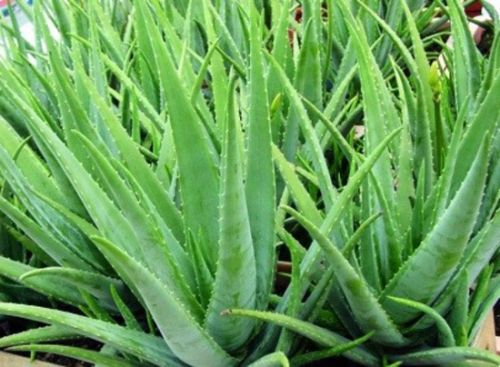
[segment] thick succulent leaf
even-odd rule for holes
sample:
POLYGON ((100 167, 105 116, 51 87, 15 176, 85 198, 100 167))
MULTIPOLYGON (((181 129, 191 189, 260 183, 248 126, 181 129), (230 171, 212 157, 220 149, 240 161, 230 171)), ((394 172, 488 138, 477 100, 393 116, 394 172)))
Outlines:
POLYGON ((131 223, 127 221, 110 199, 66 147, 43 122, 33 115, 33 120, 30 120, 30 126, 35 134, 50 145, 50 149, 55 153, 59 162, 66 172, 73 185, 77 190, 92 218, 102 233, 117 243, 129 253, 143 261, 167 284, 169 284, 176 293, 196 315, 200 317, 200 308, 186 289, 185 283, 175 267, 153 266, 159 260, 157 254, 149 252, 141 243, 131 223), (120 232, 114 229, 120 227, 120 232))
MULTIPOLYGON (((290 100, 292 106, 292 110, 305 138, 307 149, 310 153, 312 163, 315 169, 323 199, 327 208, 330 208, 336 196, 336 192, 331 180, 326 160, 324 156, 322 148, 312 122, 308 115, 303 103, 298 92, 293 86, 282 67, 272 56, 267 57, 276 71, 290 100)), ((291 161, 295 160, 288 157, 285 149, 284 151, 285 157, 291 161)))
POLYGON ((17 152, 16 164, 22 174, 26 177, 28 181, 32 183, 34 189, 46 195, 48 195, 58 200, 62 199, 62 196, 57 186, 51 177, 48 170, 39 158, 28 145, 23 144, 23 141, 4 118, 0 117, 0 135, 2 138, 0 142, 3 148, 13 157, 17 152))
POLYGON ((312 19, 308 22, 306 20, 306 28, 303 37, 303 43, 300 52, 299 59, 294 80, 294 87, 307 99, 320 109, 322 106, 322 79, 320 43, 319 24, 317 18, 321 13, 319 1, 315 0, 311 0, 305 4, 306 8, 312 8, 308 9, 315 14, 311 14, 312 19))
POLYGON ((424 366, 433 365, 456 364, 468 361, 486 362, 493 367, 500 365, 500 358, 494 354, 480 349, 461 347, 454 347, 452 348, 437 348, 427 351, 417 352, 399 356, 395 356, 392 360, 400 361, 409 366, 424 366))
MULTIPOLYGON (((366 154, 372 153, 385 136, 400 125, 399 118, 388 88, 382 74, 370 49, 367 37, 364 31, 347 6, 345 0, 338 3, 347 20, 347 24, 356 54, 362 90, 366 132, 366 154)), ((384 224, 380 221, 374 231, 375 239, 378 243, 379 258, 382 274, 382 279, 388 278, 399 265, 401 255, 396 243, 397 239, 393 236, 387 235, 392 232, 384 229, 384 224)), ((382 158, 374 165, 372 173, 375 179, 380 185, 381 190, 380 195, 391 206, 391 213, 394 199, 393 176, 391 165, 390 151, 382 153, 382 158)), ((373 200, 374 209, 378 212, 381 208, 380 199, 370 193, 375 192, 371 189, 368 193, 369 200, 373 200)))
MULTIPOLYGON (((243 179, 242 165, 235 114, 234 103, 234 96, 230 95, 227 109, 228 114, 223 152, 222 182, 220 200, 220 231, 219 253, 212 295, 206 318, 206 329, 223 348, 229 351, 234 351, 238 349, 247 341, 253 330, 253 320, 238 318, 222 318, 220 312, 228 308, 255 308, 255 302, 257 279, 257 272, 243 179)), ((231 85, 232 92, 235 85, 231 85)))
MULTIPOLYGON (((367 176, 373 166, 392 140, 400 131, 399 129, 394 131, 382 141, 372 154, 366 158, 349 180, 348 184, 344 187, 342 193, 340 193, 334 205, 331 209, 322 223, 320 228, 321 232, 330 235, 335 225, 337 225, 345 213, 345 210, 367 176)), ((321 254, 320 248, 318 244, 314 243, 309 249, 301 264, 301 273, 306 276, 310 275, 321 254)))
POLYGON ((140 332, 129 330, 123 327, 113 324, 66 312, 53 309, 2 302, 0 305, 0 314, 24 318, 69 328, 79 334, 111 345, 118 349, 143 359, 159 366, 167 367, 171 365, 175 365, 179 362, 161 338, 140 332))
POLYGON ((46 232, 46 231, 30 218, 12 204, 0 197, 0 210, 14 222, 29 238, 33 240, 40 249, 54 260, 58 265, 75 266, 82 269, 93 269, 85 262, 69 248, 46 232))
MULTIPOLYGON (((457 290, 459 293, 463 282, 467 284, 466 288, 468 293, 469 287, 473 285, 482 269, 486 267, 494 255, 500 247, 500 243, 498 239, 500 236, 500 214, 497 214, 493 220, 483 227, 483 228, 470 242, 464 254, 459 267, 449 284, 432 307, 443 316, 448 310, 456 296, 457 290)), ((430 319, 425 317, 417 322, 412 328, 412 330, 422 330, 429 327, 430 319)))
POLYGON ((451 198, 458 189, 461 183, 465 178, 472 164, 475 157, 474 153, 480 150, 484 137, 491 135, 494 131, 498 130, 498 126, 500 122, 500 111, 497 107, 498 101, 498 95, 500 95, 500 74, 497 74, 490 88, 484 98, 478 106, 476 111, 461 142, 457 155, 452 185, 451 184, 449 194, 451 198))
POLYGON ((90 363, 103 365, 109 367, 133 367, 135 364, 121 358, 108 356, 88 349, 68 346, 44 344, 28 344, 30 345, 25 345, 8 348, 8 350, 18 352, 33 352, 48 353, 67 357, 90 363))
POLYGON ((217 172, 215 158, 210 150, 208 138, 202 123, 190 101, 171 58, 166 48, 160 33, 154 23, 151 12, 143 1, 135 1, 136 7, 136 16, 145 24, 151 43, 155 45, 151 59, 162 60, 160 70, 160 79, 167 103, 177 155, 179 167, 181 191, 185 224, 200 239, 201 243, 205 244, 203 253, 206 258, 211 269, 215 269, 219 231, 218 219, 218 206, 219 180, 217 172), (193 145, 197 149, 192 149, 193 145))
POLYGON ((283 352, 276 352, 267 355, 250 364, 249 367, 288 367, 291 365, 290 364, 287 357, 286 356, 283 352))
POLYGON ((463 9, 463 5, 457 0, 452 0, 448 2, 448 7, 451 23, 452 36, 455 47, 453 47, 453 76, 455 83, 455 93, 458 109, 462 108, 463 104, 468 104, 469 118, 473 114, 476 101, 475 98, 479 91, 481 85, 482 69, 480 64, 479 53, 472 35, 469 29, 469 24, 463 9))
POLYGON ((96 107, 104 120, 107 121, 107 126, 120 152, 120 155, 125 165, 140 185, 142 189, 161 216, 170 230, 178 241, 182 242, 184 238, 182 222, 180 214, 172 200, 167 194, 156 176, 142 156, 134 142, 121 125, 115 113, 99 94, 92 81, 89 77, 82 76, 82 79, 96 107))
POLYGON ((3 348, 17 345, 43 343, 54 341, 71 340, 77 339, 82 336, 70 328, 55 325, 53 326, 49 326, 31 329, 21 332, 13 334, 0 338, 0 348, 3 348))
MULTIPOLYGON (((52 280, 51 282, 43 281, 25 282, 23 285, 27 286, 41 293, 74 305, 80 305, 82 302, 81 297, 77 289, 67 284, 57 284, 57 287, 52 280)), ((35 269, 20 262, 16 261, 0 256, 0 274, 5 277, 18 282, 20 277, 25 273, 35 269)))
POLYGON ((236 360, 227 354, 201 327, 183 303, 178 300, 172 290, 168 288, 152 273, 139 263, 117 247, 106 240, 101 238, 94 238, 95 243, 108 259, 123 279, 139 293, 156 323, 169 347, 178 358, 191 365, 219 365, 230 366, 235 365, 236 360))
POLYGON ((405 263, 387 286, 381 296, 382 303, 396 322, 401 323, 410 321, 418 315, 418 311, 403 309, 384 298, 389 295, 413 300, 426 304, 433 302, 446 286, 459 262, 469 238, 478 214, 487 172, 489 149, 489 144, 485 140, 464 182, 446 210, 438 220, 435 226, 422 242, 418 248, 405 263), (465 207, 462 203, 468 203, 465 207))
MULTIPOLYGON (((310 323, 281 314, 269 312, 246 310, 232 309, 224 311, 227 317, 248 317, 270 322, 289 329, 303 336, 308 338, 321 345, 327 347, 333 347, 345 344, 351 341, 338 334, 310 323)), ((352 360, 360 363, 366 366, 377 366, 379 361, 375 356, 362 347, 358 347, 347 351, 343 355, 352 360)))
POLYGON ((302 183, 293 166, 292 163, 288 162, 282 152, 275 146, 273 146, 273 157, 276 165, 279 170, 284 181, 295 203, 300 210, 309 220, 318 225, 323 221, 321 212, 317 209, 316 204, 311 197, 309 193, 302 183))
POLYGON ((467 272, 468 285, 471 286, 476 279, 482 269, 486 267, 489 262, 498 251, 500 247, 500 210, 491 221, 485 224, 481 231, 479 232, 469 244, 467 248, 461 263, 461 272, 467 272))
POLYGON ((257 274, 257 294, 256 305, 259 310, 266 308, 274 277, 275 249, 275 241, 274 224, 276 196, 275 191, 275 181, 272 157, 272 141, 267 89, 261 50, 261 43, 257 21, 257 14, 253 13, 252 25, 250 34, 251 52, 251 58, 249 75, 250 93, 248 124, 249 126, 246 179, 245 190, 254 249, 257 274))
POLYGON ((431 307, 411 300, 394 297, 389 297, 390 300, 398 304, 403 307, 408 307, 413 308, 426 314, 433 319, 435 323, 438 330, 438 336, 444 347, 452 347, 456 346, 455 339, 454 335, 450 327, 445 319, 431 307))
POLYGON ((115 287, 121 296, 131 300, 131 295, 121 280, 109 277, 96 273, 76 269, 57 267, 46 267, 39 269, 33 269, 25 273, 20 277, 20 281, 29 286, 39 284, 57 284, 56 288, 63 284, 67 284, 68 288, 74 287, 75 292, 84 291, 97 298, 102 305, 111 310, 115 310, 114 303, 110 293, 110 288, 115 287))
POLYGON ((373 339, 380 343, 393 346, 400 346, 406 343, 405 339, 380 304, 364 280, 350 264, 337 247, 316 226, 299 213, 291 208, 286 209, 310 234, 323 250, 333 269, 334 273, 351 309, 351 311, 359 326, 365 332, 374 331, 373 339))
POLYGON ((457 281, 457 290, 452 305, 451 309, 447 317, 448 322, 455 338, 456 342, 456 346, 468 346, 467 323, 470 299, 469 295, 470 291, 468 283, 468 276, 467 272, 464 272, 457 281))
POLYGON ((374 333, 370 333, 366 335, 355 340, 351 342, 340 345, 330 348, 317 351, 300 354, 293 358, 291 362, 292 362, 293 366, 300 366, 305 365, 325 359, 330 358, 344 354, 347 351, 355 348, 362 345, 370 339, 373 334, 374 333))
POLYGON ((94 171, 102 188, 106 190, 112 201, 121 209, 121 213, 125 216, 142 244, 143 257, 146 261, 149 268, 157 272, 162 279, 175 279, 175 282, 168 283, 172 289, 177 288, 177 293, 183 302, 189 305, 190 309, 201 318, 202 311, 196 301, 194 296, 188 287, 189 282, 193 281, 192 277, 183 277, 183 274, 191 274, 192 268, 187 255, 173 236, 168 230, 164 238, 158 228, 157 224, 140 205, 139 201, 112 166, 110 162, 97 149, 90 141, 80 134, 78 134, 81 144, 88 152, 89 161, 94 163, 94 171))

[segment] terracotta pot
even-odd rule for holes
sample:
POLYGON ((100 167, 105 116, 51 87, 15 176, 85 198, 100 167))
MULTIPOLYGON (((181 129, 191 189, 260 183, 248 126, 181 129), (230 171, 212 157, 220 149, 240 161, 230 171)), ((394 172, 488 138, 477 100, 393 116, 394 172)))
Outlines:
POLYGON ((470 5, 466 8, 466 12, 468 16, 473 17, 481 15, 482 9, 482 5, 480 1, 478 1, 470 5))

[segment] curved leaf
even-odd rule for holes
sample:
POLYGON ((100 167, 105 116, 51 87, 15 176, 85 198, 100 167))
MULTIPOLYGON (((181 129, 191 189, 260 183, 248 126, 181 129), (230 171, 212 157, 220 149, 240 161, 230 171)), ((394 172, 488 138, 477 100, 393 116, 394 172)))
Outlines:
MULTIPOLYGON (((326 347, 334 347, 351 342, 342 336, 333 332, 310 323, 306 322, 281 314, 276 313, 250 310, 232 309, 223 313, 228 316, 238 316, 249 317, 273 323, 291 330, 314 341, 319 344, 326 347)), ((361 347, 357 347, 353 349, 346 351, 343 355, 347 358, 360 363, 366 366, 379 366, 379 360, 365 349, 361 347)))
POLYGON ((236 360, 227 354, 201 327, 189 312, 185 305, 180 302, 172 291, 168 288, 147 269, 120 249, 103 238, 92 238, 98 247, 109 260, 123 279, 139 293, 156 323, 169 347, 178 358, 191 365, 199 365, 230 366, 235 365, 236 360))
MULTIPOLYGON (((240 348, 250 336, 253 330, 253 320, 243 319, 222 318, 220 314, 222 310, 233 307, 255 308, 256 283, 256 266, 243 180, 242 164, 239 153, 240 149, 234 109, 234 97, 231 93, 228 105, 228 118, 226 126, 226 135, 224 140, 221 195, 220 196, 220 235, 219 252, 216 275, 211 298, 206 317, 206 329, 223 348, 229 351, 234 351, 240 348)), ((234 80, 229 90, 234 91, 234 80)))
POLYGON ((165 367, 176 365, 179 361, 160 338, 141 332, 129 330, 123 327, 103 321, 53 309, 9 303, 0 302, 0 314, 24 318, 46 323, 67 327, 82 335, 111 345, 118 349, 160 366, 165 367))
POLYGON ((485 142, 461 187, 442 216, 438 219, 436 225, 423 241, 415 252, 405 263, 384 290, 380 297, 383 305, 396 322, 403 323, 410 321, 420 313, 416 310, 404 309, 384 298, 389 295, 412 300, 426 304, 433 302, 446 286, 458 265, 472 230, 479 211, 484 185, 487 173, 489 144, 485 142))
POLYGON ((9 351, 23 352, 37 352, 54 354, 76 359, 90 363, 104 365, 108 367, 134 367, 134 364, 124 359, 120 358, 107 356, 98 352, 82 348, 68 346, 44 344, 32 344, 28 345, 17 346, 8 348, 9 351))

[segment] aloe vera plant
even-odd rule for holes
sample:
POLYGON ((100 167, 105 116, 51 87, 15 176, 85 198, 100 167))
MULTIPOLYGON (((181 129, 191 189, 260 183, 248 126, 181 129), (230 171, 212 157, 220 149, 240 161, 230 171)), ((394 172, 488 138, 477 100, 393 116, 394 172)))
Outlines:
POLYGON ((12 302, 0 302, 0 314, 34 320, 49 325, 0 338, 0 346, 11 350, 56 353, 103 366, 173 366, 300 365, 337 355, 366 366, 477 363, 499 365, 498 357, 469 347, 486 313, 498 299, 499 195, 499 113, 495 106, 500 86, 498 28, 489 55, 480 55, 466 30, 467 24, 460 1, 451 0, 444 9, 438 0, 425 7, 424 1, 305 1, 301 23, 294 20, 296 1, 96 1, 50 1, 24 9, 38 31, 34 45, 24 40, 15 22, 2 24, 3 37, 11 46, 7 62, 0 65, 0 127, 1 223, 0 290, 12 302), (292 269, 289 287, 280 294, 273 288, 277 254, 291 256, 292 269), (80 337, 95 339, 105 345, 100 352, 56 344, 60 341, 80 337), (452 23, 450 30, 432 34, 432 17, 439 12, 452 23), (450 35, 464 47, 448 50, 438 38, 450 35), (437 48, 447 55, 439 66, 431 51, 437 48), (351 126, 363 124, 363 137, 354 137, 351 126))

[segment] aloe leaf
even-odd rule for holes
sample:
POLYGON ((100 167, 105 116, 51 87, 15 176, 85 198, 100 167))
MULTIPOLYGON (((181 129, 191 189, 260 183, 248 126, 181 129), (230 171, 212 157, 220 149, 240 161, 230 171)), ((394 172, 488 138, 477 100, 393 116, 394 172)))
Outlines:
MULTIPOLYGON (((226 135, 224 140, 221 195, 220 196, 220 231, 219 253, 212 295, 206 318, 206 329, 223 348, 230 351, 234 351, 238 349, 246 342, 253 330, 251 320, 241 319, 222 318, 220 314, 224 309, 235 307, 255 308, 256 287, 257 283, 256 264, 244 188, 242 167, 237 135, 237 124, 235 116, 234 96, 231 95, 227 106, 228 116, 226 126, 226 135)), ((234 79, 229 89, 234 92, 234 79)))
POLYGON ((475 340, 483 325, 486 319, 500 298, 500 276, 496 275, 489 280, 489 286, 480 297, 481 301, 481 304, 477 311, 475 315, 471 313, 469 314, 470 320, 469 340, 475 340))
POLYGON ((320 15, 320 2, 316 0, 312 0, 306 3, 306 8, 311 8, 312 15, 309 21, 305 21, 306 26, 303 37, 304 37, 295 74, 294 82, 294 86, 307 99, 318 108, 322 108, 322 72, 320 54, 321 56, 321 50, 319 30, 319 25, 317 19, 320 15))
POLYGON ((250 364, 249 367, 289 367, 290 363, 288 359, 284 353, 280 352, 276 352, 264 356, 256 361, 250 364))
POLYGON ((97 298, 107 309, 114 310, 114 304, 109 290, 111 286, 115 287, 124 296, 131 298, 123 283, 119 280, 96 273, 75 269, 56 267, 46 267, 39 269, 33 269, 22 274, 19 280, 28 286, 45 283, 49 284, 57 279, 63 279, 60 284, 66 284, 69 288, 74 287, 75 292, 82 290, 97 298))
MULTIPOLYGON (((19 169, 27 179, 33 185, 34 189, 57 200, 63 198, 56 184, 50 176, 50 174, 47 168, 28 145, 24 145, 19 152, 17 157, 15 160, 16 164, 19 169)), ((22 140, 19 136, 4 118, 0 117, 0 136, 2 136, 1 145, 12 156, 21 146, 22 140)))
POLYGON ((107 121, 107 126, 119 149, 121 157, 128 168, 140 185, 142 189, 150 199, 173 234, 178 241, 182 241, 184 237, 181 218, 177 209, 171 199, 165 192, 160 182, 147 164, 135 145, 123 128, 112 110, 99 95, 92 82, 88 77, 82 77, 83 80, 91 96, 103 118, 107 121))
POLYGON ((189 305, 190 309, 201 318, 201 310, 187 286, 192 279, 190 278, 179 281, 181 274, 190 274, 191 266, 187 255, 171 234, 164 239, 155 222, 147 217, 147 212, 140 205, 133 193, 103 155, 96 148, 91 142, 82 135, 77 133, 77 137, 88 152, 89 161, 93 161, 96 173, 102 188, 106 190, 113 201, 121 210, 123 215, 127 218, 139 241, 147 246, 142 246, 143 256, 147 262, 148 268, 156 270, 162 279, 177 279, 168 283, 171 288, 176 290, 183 302, 189 305))
POLYGON ((468 274, 465 270, 457 281, 458 286, 449 315, 447 317, 451 329, 455 338, 457 346, 468 346, 467 329, 467 323, 469 303, 469 295, 468 274))
POLYGON ((461 264, 461 268, 468 273, 468 284, 471 285, 476 279, 480 272, 484 268, 497 252, 500 247, 500 243, 497 238, 500 238, 500 212, 497 212, 493 219, 484 225, 482 229, 469 244, 465 252, 461 264))
MULTIPOLYGON (((358 67, 361 83, 366 132, 366 151, 369 155, 390 131, 400 126, 400 121, 381 71, 378 67, 369 45, 368 40, 362 28, 349 9, 345 1, 339 3, 340 8, 348 21, 347 24, 358 62, 358 67)), ((381 221, 374 233, 375 238, 378 243, 379 260, 381 265, 382 279, 387 279, 398 268, 400 261, 400 254, 393 238, 386 239, 383 225, 381 221)), ((392 207, 394 199, 394 191, 392 183, 393 177, 391 166, 390 151, 382 153, 382 158, 374 165, 372 173, 376 181, 378 181, 382 190, 381 194, 386 202, 392 207)), ((373 202, 374 210, 381 211, 381 206, 376 197, 371 195, 371 189, 366 196, 373 202)))
POLYGON ((468 361, 486 362, 492 366, 498 366, 500 363, 500 358, 494 354, 483 350, 473 348, 461 347, 453 347, 451 348, 436 348, 428 351, 416 352, 403 355, 394 356, 394 360, 402 361, 406 365, 413 366, 424 365, 430 365, 455 364, 468 361))
POLYGON ((293 165, 289 162, 286 159, 282 152, 274 145, 272 152, 275 163, 280 172, 283 179, 287 187, 290 192, 295 203, 302 213, 315 224, 320 224, 322 221, 322 213, 317 209, 316 204, 311 198, 309 193, 301 182, 299 177, 296 173, 293 165))
MULTIPOLYGON (((277 324, 310 339, 323 346, 328 347, 334 347, 339 345, 343 345, 351 341, 338 334, 310 323, 306 322, 281 314, 276 313, 250 310, 232 309, 224 311, 227 317, 249 317, 277 324)), ((378 359, 365 349, 361 347, 357 347, 347 351, 342 355, 352 360, 367 366, 378 366, 378 359)))
POLYGON ((299 213, 291 208, 286 208, 287 212, 291 214, 310 234, 322 249, 331 265, 341 288, 350 306, 352 312, 360 328, 365 332, 374 331, 373 339, 381 343, 394 346, 404 345, 406 343, 405 339, 397 329, 395 325, 378 302, 376 298, 369 288, 363 278, 359 276, 339 250, 325 235, 321 230, 299 213))
MULTIPOLYGON (((257 274, 257 281, 256 308, 263 309, 267 308, 268 297, 271 292, 275 265, 275 240, 274 223, 276 199, 274 170, 272 158, 272 141, 267 89, 258 30, 257 19, 253 19, 251 27, 251 60, 249 76, 250 84, 250 105, 248 121, 249 128, 246 178, 245 188, 246 192, 246 199, 254 249, 257 274)), ((256 18, 258 14, 254 13, 252 17, 256 18)))
POLYGON ((156 323, 169 347, 178 358, 191 365, 205 364, 230 366, 235 365, 236 360, 227 354, 200 326, 184 304, 180 302, 172 291, 163 284, 146 268, 110 242, 102 238, 94 238, 94 242, 114 266, 122 278, 139 293, 156 323), (197 353, 191 353, 194 349, 197 353))
MULTIPOLYGON (((385 138, 373 152, 371 155, 366 158, 349 180, 348 184, 344 188, 342 192, 338 197, 334 205, 327 214, 321 225, 320 229, 322 233, 330 234, 336 224, 338 224, 343 215, 346 208, 349 204, 352 198, 356 193, 373 166, 392 140, 400 131, 400 129, 394 131, 385 138)), ((301 270, 302 274, 307 276, 311 273, 313 266, 317 261, 320 254, 320 248, 318 244, 313 244, 304 258, 301 265, 301 270)))
MULTIPOLYGON (((467 293, 469 288, 475 281, 482 268, 486 267, 500 246, 498 239, 500 235, 500 214, 497 214, 493 220, 486 224, 480 232, 470 241, 464 254, 459 267, 449 285, 443 292, 433 306, 442 316, 448 310, 461 286, 462 280, 461 278, 466 277, 465 281, 467 285, 466 288, 467 293)), ((424 317, 413 326, 412 330, 421 330, 429 327, 429 319, 424 317)))
POLYGON ((416 122, 414 126, 415 140, 415 163, 417 171, 423 166, 425 170, 425 191, 427 195, 434 181, 434 166, 435 160, 433 146, 435 139, 434 107, 433 96, 430 86, 430 68, 425 49, 418 30, 417 25, 411 12, 411 5, 403 0, 399 0, 407 21, 414 50, 417 71, 414 76, 419 78, 417 98, 417 104, 423 108, 416 109, 417 115, 416 122))
POLYGON ((133 330, 142 331, 141 325, 139 323, 130 308, 125 302, 115 286, 111 285, 110 289, 110 293, 114 303, 116 306, 125 323, 128 328, 133 330))
POLYGON ((370 226, 372 224, 383 214, 377 213, 371 216, 364 221, 356 230, 350 237, 349 239, 341 250, 343 255, 348 259, 354 251, 355 247, 365 232, 370 226))
POLYGON ((453 0, 448 3, 448 7, 451 23, 451 28, 453 41, 457 46, 453 48, 453 76, 455 83, 455 93, 457 106, 460 110, 464 104, 468 104, 469 118, 474 113, 475 99, 479 91, 482 74, 482 70, 479 58, 479 53, 471 33, 469 30, 469 25, 461 3, 457 0, 453 0))
POLYGON ((31 239, 35 242, 38 247, 60 265, 73 266, 90 270, 93 268, 88 263, 83 260, 69 248, 46 232, 43 228, 9 202, 0 197, 0 210, 7 216, 31 239))
MULTIPOLYGON (((223 136, 225 130, 224 125, 226 114, 225 110, 227 97, 229 92, 228 85, 228 77, 225 69, 223 57, 218 54, 216 54, 212 57, 209 69, 211 75, 213 79, 213 83, 212 90, 213 88, 216 121, 218 121, 220 136, 223 136)), ((207 35, 208 42, 211 44, 215 43, 217 39, 216 29, 214 23, 214 17, 213 12, 209 10, 213 6, 211 1, 202 0, 201 8, 202 10, 202 17, 207 35)))
POLYGON ((444 318, 436 312, 433 308, 423 304, 406 299, 399 298, 395 297, 387 297, 391 300, 400 305, 404 307, 408 307, 413 308, 426 314, 433 319, 436 324, 437 328, 439 332, 439 337, 442 341, 443 347, 454 347, 456 344, 454 335, 450 327, 444 318))
MULTIPOLYGON (((276 69, 278 75, 291 102, 293 111, 307 143, 307 149, 310 149, 312 162, 317 174, 320 188, 326 207, 330 208, 336 195, 336 191, 332 184, 327 164, 319 140, 312 123, 302 102, 298 92, 294 87, 286 75, 283 69, 272 56, 267 55, 274 69, 276 69)), ((285 157, 289 158, 285 149, 284 151, 285 157)))
POLYGON ((25 286, 43 294, 60 300, 67 303, 77 306, 82 303, 81 296, 77 289, 71 283, 67 283, 63 280, 57 281, 53 279, 48 280, 36 279, 29 281, 19 281, 22 275, 27 272, 35 270, 35 268, 13 260, 0 256, 0 274, 3 276, 15 281, 19 282, 25 286))
POLYGON ((355 348, 362 345, 370 339, 373 333, 369 333, 364 336, 357 339, 353 341, 327 349, 320 350, 320 351, 304 353, 297 356, 292 359, 291 363, 295 366, 301 366, 305 364, 309 364, 323 359, 330 358, 344 354, 347 351, 355 348))
POLYGON ((497 129, 500 122, 500 111, 495 107, 498 102, 498 96, 500 93, 500 74, 497 74, 487 94, 478 106, 475 114, 470 122, 462 140, 457 154, 455 170, 454 171, 452 185, 450 185, 450 196, 454 195, 460 184, 465 177, 474 160, 475 155, 470 153, 480 151, 483 139, 497 129))
POLYGON ((35 328, 5 336, 0 339, 0 348, 3 348, 17 345, 56 341, 77 339, 81 337, 77 332, 66 327, 56 326, 47 326, 45 327, 35 328))
POLYGON ((99 364, 111 367, 133 367, 134 364, 124 359, 115 357, 107 356, 97 352, 82 348, 68 346, 44 344, 31 344, 27 345, 22 345, 8 348, 9 351, 22 352, 37 352, 54 354, 76 359, 90 363, 99 364))
POLYGON ((435 300, 448 283, 455 269, 459 262, 469 238, 478 214, 487 172, 489 149, 489 144, 485 140, 464 182, 446 210, 438 220, 431 232, 427 235, 418 248, 405 263, 383 291, 380 298, 384 307, 398 324, 410 321, 418 315, 418 311, 404 310, 385 299, 388 295, 414 300, 421 303, 429 304, 435 300), (466 208, 462 203, 467 203, 466 208))
POLYGON ((217 172, 215 158, 210 152, 208 138, 200 120, 189 99, 169 54, 163 44, 162 38, 154 24, 151 13, 146 4, 141 1, 135 1, 137 14, 148 27, 149 35, 152 43, 156 45, 154 49, 154 57, 163 62, 160 71, 160 77, 167 102, 179 165, 181 190, 186 226, 195 234, 201 233, 204 245, 204 254, 211 269, 215 268, 219 230, 218 221, 218 206, 219 180, 217 172), (195 150, 190 148, 196 146, 195 150))
POLYGON ((25 318, 37 321, 61 326, 70 328, 79 334, 111 345, 121 350, 160 366, 164 366, 175 365, 178 361, 161 338, 150 335, 140 332, 129 330, 120 326, 74 314, 53 309, 2 302, 0 305, 0 313, 2 314, 25 318))

